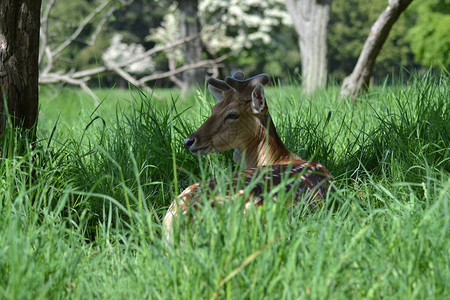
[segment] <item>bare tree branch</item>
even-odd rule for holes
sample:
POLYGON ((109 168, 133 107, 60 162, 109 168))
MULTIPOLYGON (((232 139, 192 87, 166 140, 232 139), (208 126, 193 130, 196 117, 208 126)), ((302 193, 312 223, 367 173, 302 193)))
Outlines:
POLYGON ((159 100, 163 100, 154 92, 154 90, 149 87, 135 78, 127 72, 120 68, 116 66, 113 66, 112 69, 114 72, 133 85, 142 88, 151 94, 152 94, 152 96, 159 100))
MULTIPOLYGON (((151 49, 142 54, 137 56, 132 59, 122 62, 114 66, 121 68, 143 60, 150 56, 160 52, 166 51, 181 45, 186 42, 198 37, 200 35, 196 34, 169 44, 162 46, 158 46, 151 49)), ((79 71, 72 74, 72 78, 82 78, 87 76, 91 76, 96 74, 103 73, 108 71, 112 71, 112 66, 102 66, 90 69, 79 71)), ((47 74, 43 74, 44 76, 47 74)))
POLYGON ((160 79, 165 78, 184 72, 188 70, 216 65, 217 63, 221 62, 230 57, 236 54, 236 52, 233 52, 226 54, 215 59, 205 60, 203 60, 193 64, 185 65, 176 69, 172 71, 164 72, 146 76, 140 79, 141 82, 146 82, 160 79))
POLYGON ((117 8, 113 6, 109 8, 109 9, 102 17, 102 18, 97 26, 95 30, 92 34, 90 40, 86 43, 89 45, 93 45, 95 42, 98 35, 101 31, 103 28, 103 27, 107 21, 111 16, 117 9, 117 8))
POLYGON ((40 46, 38 62, 40 64, 47 46, 48 26, 48 20, 50 13, 50 12, 54 5, 56 1, 57 0, 50 0, 46 7, 45 8, 43 14, 42 13, 40 32, 40 46))
POLYGON ((94 92, 90 89, 86 83, 86 81, 90 79, 91 78, 86 78, 82 80, 78 79, 75 79, 67 75, 61 75, 54 73, 50 74, 48 74, 46 78, 41 79, 40 77, 39 80, 39 84, 46 83, 54 83, 65 82, 73 85, 77 85, 81 87, 84 90, 94 99, 96 104, 100 103, 100 99, 96 96, 94 92))
POLYGON ((105 0, 81 22, 77 28, 70 37, 69 37, 60 45, 55 49, 52 53, 53 56, 57 56, 78 37, 87 25, 92 22, 93 19, 109 5, 112 1, 113 0, 105 0))
POLYGON ((187 37, 165 45, 159 46, 153 47, 155 48, 150 49, 141 55, 137 56, 130 60, 123 62, 121 65, 125 66, 142 60, 159 52, 161 52, 169 50, 182 45, 185 43, 190 41, 194 39, 200 38, 201 34, 202 33, 198 34, 194 34, 187 37))
MULTIPOLYGON (((174 75, 170 76, 169 75, 169 79, 177 85, 182 91, 186 90, 187 86, 183 81, 179 79, 174 75)), ((172 55, 168 53, 167 53, 169 69, 170 71, 174 71, 176 68, 176 58, 172 55)))
POLYGON ((40 78, 43 74, 44 75, 48 74, 51 70, 53 66, 53 57, 50 48, 47 46, 45 46, 43 50, 45 52, 47 60, 46 63, 45 68, 41 71, 41 75, 40 73, 39 76, 40 78))

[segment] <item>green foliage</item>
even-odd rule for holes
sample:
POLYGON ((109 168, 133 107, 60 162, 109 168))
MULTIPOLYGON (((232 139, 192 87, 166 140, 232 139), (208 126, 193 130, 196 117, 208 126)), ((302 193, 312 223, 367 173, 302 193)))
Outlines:
POLYGON ((448 69, 450 66, 450 36, 448 33, 450 26, 450 0, 429 0, 418 3, 415 7, 417 14, 417 22, 410 31, 408 35, 408 39, 411 44, 411 48, 414 53, 417 62, 425 66, 443 67, 448 69))
POLYGON ((154 43, 145 39, 149 34, 149 30, 153 28, 157 28, 161 23, 165 14, 166 14, 172 1, 144 0, 134 0, 132 4, 124 7, 119 10, 114 14, 114 18, 110 23, 108 27, 110 31, 119 33, 123 35, 125 42, 130 43, 142 43, 147 47, 151 47, 154 43))
POLYGON ((161 238, 160 218, 178 190, 193 182, 213 176, 225 183, 233 167, 229 153, 197 158, 182 149, 182 139, 203 122, 214 102, 203 90, 184 101, 176 101, 165 91, 158 91, 168 102, 162 103, 136 91, 104 91, 104 100, 98 109, 91 105, 89 97, 79 99, 80 106, 66 107, 68 98, 83 98, 75 91, 64 92, 56 99, 51 99, 52 91, 43 90, 41 111, 47 120, 60 114, 58 123, 43 122, 39 128, 39 142, 22 155, 14 148, 20 138, 13 133, 3 136, 0 158, 0 299, 100 298, 105 299, 159 298, 163 299, 236 298, 250 299, 319 298, 345 299, 386 298, 449 299, 449 221, 448 204, 450 200, 450 107, 448 101, 450 81, 447 73, 439 77, 416 77, 408 86, 384 87, 370 90, 367 99, 352 104, 339 99, 337 86, 301 99, 299 86, 280 86, 267 89, 268 104, 280 135, 289 147, 306 159, 312 158, 326 165, 336 178, 338 189, 333 210, 324 209, 305 215, 295 210, 287 211, 281 196, 276 203, 267 202, 264 208, 251 207, 246 216, 242 214, 243 203, 237 200, 212 209, 206 202, 192 221, 181 217, 177 233, 182 242, 166 248, 161 238), (82 124, 67 116, 78 113, 82 124))

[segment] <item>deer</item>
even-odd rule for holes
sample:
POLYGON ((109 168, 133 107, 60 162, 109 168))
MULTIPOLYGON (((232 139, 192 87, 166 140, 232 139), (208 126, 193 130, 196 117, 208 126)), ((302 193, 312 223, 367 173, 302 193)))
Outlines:
MULTIPOLYGON (((223 80, 211 77, 207 81, 209 90, 218 101, 212 109, 210 117, 194 132, 184 140, 184 148, 196 155, 205 155, 215 152, 222 152, 234 149, 233 158, 234 162, 244 165, 244 172, 236 172, 232 178, 232 182, 227 188, 226 195, 217 195, 214 191, 218 181, 212 179, 205 183, 199 182, 189 186, 175 198, 166 213, 163 222, 163 227, 166 240, 170 245, 174 221, 179 215, 186 215, 190 206, 197 210, 200 200, 200 195, 202 188, 207 187, 205 191, 212 207, 219 203, 241 197, 245 198, 244 215, 251 204, 259 206, 264 204, 264 197, 269 190, 284 182, 288 182, 284 187, 285 192, 291 192, 289 201, 294 207, 301 202, 302 208, 312 210, 322 205, 325 199, 335 192, 330 172, 320 163, 304 160, 287 149, 278 134, 270 114, 264 92, 264 85, 269 84, 270 78, 268 74, 260 74, 247 79, 242 72, 237 72, 223 80), (261 178, 245 196, 245 189, 234 189, 243 181, 244 187, 256 178, 261 178)), ((276 201, 276 192, 271 201, 276 201)))

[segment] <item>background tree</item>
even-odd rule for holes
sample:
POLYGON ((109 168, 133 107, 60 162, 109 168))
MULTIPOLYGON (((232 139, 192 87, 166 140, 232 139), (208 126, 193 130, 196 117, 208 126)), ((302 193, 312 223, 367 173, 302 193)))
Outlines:
MULTIPOLYGON (((194 35, 199 35, 201 30, 198 14, 198 0, 183 0, 178 2, 180 13, 180 22, 179 20, 181 38, 185 38, 194 35)), ((184 64, 192 64, 202 60, 202 48, 201 39, 197 38, 183 44, 184 60, 184 64)), ((204 81, 205 77, 205 72, 201 69, 192 69, 184 72, 182 76, 184 83, 188 86, 193 86, 194 84, 198 84, 204 81)))
POLYGON ((293 23, 299 37, 299 42, 302 66, 302 86, 305 92, 309 93, 315 91, 317 88, 325 86, 327 81, 327 27, 328 25, 331 0, 286 0, 286 7, 292 17, 293 23))
MULTIPOLYGON (((369 24, 373 24, 381 13, 386 7, 386 1, 360 0, 333 0, 330 13, 329 31, 328 38, 328 63, 329 78, 341 84, 346 76, 351 73, 363 48, 364 42, 370 32, 370 28, 369 24)), ((416 18, 414 9, 410 6, 403 14, 392 28, 388 38, 384 44, 377 58, 372 74, 371 83, 378 83, 386 80, 386 75, 403 74, 403 80, 408 78, 408 72, 402 72, 403 69, 411 70, 419 67, 414 61, 414 57, 408 36, 410 29, 414 26, 416 18)), ((387 82, 391 82, 391 76, 387 82)))
POLYGON ((344 80, 341 91, 341 96, 348 96, 355 99, 361 91, 367 90, 376 59, 383 45, 386 40, 393 25, 404 10, 408 7, 412 0, 389 0, 387 8, 383 11, 371 29, 370 33, 364 45, 361 53, 354 69, 352 73, 347 77, 344 80))
MULTIPOLYGON (((222 76, 239 69, 248 74, 266 72, 280 80, 296 80, 298 73, 302 72, 298 37, 287 9, 285 0, 252 0, 244 1, 198 0, 197 18, 200 24, 201 48, 200 64, 186 62, 185 49, 182 45, 167 47, 181 40, 180 19, 181 11, 177 1, 159 0, 43 0, 43 16, 47 10, 47 3, 54 3, 48 17, 46 46, 54 50, 73 33, 89 14, 95 12, 100 4, 110 2, 109 6, 96 15, 72 43, 52 59, 52 79, 45 75, 48 68, 45 47, 41 47, 41 83, 81 83, 90 88, 98 86, 110 87, 115 85, 126 87, 127 83, 142 84, 141 78, 152 81, 150 86, 163 87, 186 87, 182 73, 199 67, 204 73, 222 76), (140 62, 122 65, 131 57, 136 57, 155 48, 164 50, 155 52, 140 62), (121 76, 111 68, 117 63, 130 76, 121 76), (240 53, 223 60, 216 59, 231 53, 240 53), (61 81, 61 75, 67 75, 67 81, 61 81), (101 72, 90 72, 101 66, 101 72), (90 71, 83 74, 77 71, 90 71)), ((428 67, 430 63, 420 57, 442 55, 443 59, 448 58, 445 46, 448 38, 445 28, 446 9, 431 4, 450 0, 425 0, 412 5, 396 22, 377 57, 370 81, 376 83, 386 80, 386 75, 397 74, 405 67, 409 70, 428 67), (425 18, 424 7, 434 15, 425 18), (413 54, 412 43, 417 44, 413 54), (430 26, 432 19, 438 24, 430 26)), ((339 82, 352 72, 372 24, 386 7, 386 1, 358 0, 333 0, 330 10, 327 40, 328 79, 339 82)), ((404 79, 408 77, 408 72, 404 72, 404 79)))
POLYGON ((37 121, 38 109, 38 68, 39 46, 40 12, 41 4, 41 0, 2 0, 0 3, 0 137, 5 129, 7 119, 5 114, 8 113, 12 116, 13 126, 22 126, 30 131, 29 138, 35 139, 35 125, 37 121))

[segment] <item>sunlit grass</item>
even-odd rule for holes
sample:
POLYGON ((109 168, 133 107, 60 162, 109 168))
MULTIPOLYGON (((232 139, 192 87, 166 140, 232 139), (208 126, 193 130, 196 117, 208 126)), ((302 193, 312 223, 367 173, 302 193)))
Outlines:
POLYGON ((216 177, 219 182, 227 182, 230 173, 239 167, 233 164, 230 153, 196 157, 183 150, 182 140, 203 122, 214 102, 206 91, 193 92, 186 100, 169 91, 158 92, 167 100, 163 103, 133 89, 122 91, 96 90, 103 102, 98 106, 79 90, 69 90, 54 98, 54 91, 41 89, 41 111, 37 146, 21 145, 21 137, 12 133, 2 137, 0 166, 0 299, 102 298, 107 299, 161 298, 168 299, 226 298, 231 299, 291 299, 308 298, 331 299, 393 298, 408 299, 449 299, 450 265, 449 261, 450 135, 449 77, 443 74, 441 78, 421 77, 403 87, 379 87, 370 91, 368 96, 352 103, 339 99, 336 86, 307 97, 296 86, 268 88, 266 92, 267 101, 279 133, 289 148, 306 159, 313 159, 326 165, 335 177, 338 190, 333 211, 323 208, 307 216, 294 210, 287 211, 280 203, 269 203, 262 209, 252 208, 244 217, 238 200, 213 209, 207 204, 195 213, 196 219, 180 219, 176 234, 182 242, 167 248, 161 236, 160 219, 176 193, 195 181, 216 177))

